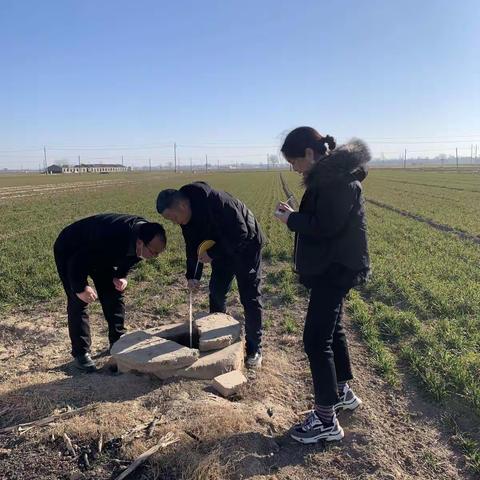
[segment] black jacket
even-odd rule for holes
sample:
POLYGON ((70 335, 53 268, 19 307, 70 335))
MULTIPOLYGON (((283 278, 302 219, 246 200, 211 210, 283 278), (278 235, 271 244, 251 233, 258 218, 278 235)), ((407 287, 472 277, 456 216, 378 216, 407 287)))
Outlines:
POLYGON ((82 292, 87 285, 87 277, 92 271, 100 270, 110 272, 112 277, 123 278, 127 275, 132 266, 140 261, 136 254, 136 248, 137 232, 139 225, 146 222, 145 218, 130 215, 109 213, 91 216, 80 220, 66 227, 62 231, 55 242, 54 249, 56 258, 66 265, 68 279, 74 293, 82 292))
POLYGON ((265 238, 256 219, 251 211, 239 200, 233 197, 229 193, 213 189, 206 182, 195 182, 184 186, 179 190, 189 198, 192 211, 192 217, 188 224, 181 226, 186 246, 187 266, 186 279, 201 278, 202 270, 202 264, 197 265, 197 250, 200 243, 205 240, 214 240, 217 244, 207 251, 208 255, 214 260, 223 257, 241 256, 242 252, 248 247, 256 245, 260 248, 265 244, 265 238))
POLYGON ((368 272, 370 264, 368 250, 365 213, 361 182, 367 175, 366 164, 370 159, 370 153, 367 146, 361 140, 355 139, 344 145, 340 146, 318 161, 303 179, 306 189, 298 212, 292 213, 289 217, 287 225, 295 234, 295 269, 301 276, 315 276, 324 274, 334 266, 342 266, 354 273, 368 272))

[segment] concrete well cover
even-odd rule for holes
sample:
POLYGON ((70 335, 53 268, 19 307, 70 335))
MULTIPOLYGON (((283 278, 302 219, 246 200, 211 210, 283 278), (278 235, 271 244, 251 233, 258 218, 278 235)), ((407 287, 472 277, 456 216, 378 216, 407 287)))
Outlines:
POLYGON ((194 323, 199 335, 199 347, 200 351, 218 350, 226 347, 238 341, 241 331, 241 326, 239 322, 229 315, 221 313, 214 313, 197 319, 194 323))
MULTIPOLYGON (((112 350, 112 356, 121 363, 130 367, 135 370, 146 372, 153 373, 158 369, 176 369, 188 366, 192 364, 198 359, 199 355, 198 350, 189 348, 172 341, 158 337, 149 337, 134 344, 120 351, 116 348, 114 353, 112 350)), ((139 338, 141 337, 140 332, 135 332, 139 338)))

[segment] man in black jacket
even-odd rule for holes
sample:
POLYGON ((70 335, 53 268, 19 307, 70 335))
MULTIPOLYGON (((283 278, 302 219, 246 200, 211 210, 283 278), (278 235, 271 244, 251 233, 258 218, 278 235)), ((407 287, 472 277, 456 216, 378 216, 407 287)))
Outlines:
POLYGON ((54 245, 54 255, 58 272, 67 296, 67 308, 69 333, 72 345, 72 353, 77 367, 90 372, 95 370, 95 364, 89 354, 91 344, 89 320, 87 306, 99 298, 108 325, 110 347, 125 331, 124 325, 125 309, 123 293, 127 285, 126 277, 130 269, 142 259, 156 258, 166 247, 166 233, 160 224, 148 222, 142 217, 130 215, 109 213, 96 215, 82 219, 66 227, 59 235, 54 245), (88 275, 93 280, 96 290, 88 285, 88 275))
POLYGON ((166 218, 181 226, 186 246, 187 267, 186 276, 190 290, 197 290, 204 263, 212 263, 212 272, 209 287, 210 312, 226 312, 226 297, 235 276, 237 281, 240 297, 245 313, 246 346, 247 354, 247 366, 254 368, 261 366, 262 306, 260 286, 261 274, 261 250, 266 240, 257 221, 252 213, 243 203, 226 192, 214 190, 206 182, 196 182, 183 186, 180 190, 168 189, 160 192, 157 199, 157 211, 166 218), (196 252, 201 242, 206 240, 214 240, 216 244, 198 257, 196 252))

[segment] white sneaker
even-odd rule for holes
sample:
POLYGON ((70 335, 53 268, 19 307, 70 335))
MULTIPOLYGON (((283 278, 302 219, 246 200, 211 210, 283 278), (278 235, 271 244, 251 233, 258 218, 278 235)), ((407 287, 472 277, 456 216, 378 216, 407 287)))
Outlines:
POLYGON ((352 411, 359 407, 363 403, 361 399, 355 395, 352 389, 347 385, 344 386, 342 395, 340 395, 339 402, 335 404, 334 408, 336 412, 342 411, 344 410, 348 410, 352 411))
POLYGON ((330 425, 325 425, 320 419, 313 409, 307 416, 303 423, 295 425, 290 432, 290 436, 295 440, 301 443, 308 444, 316 443, 321 440, 330 441, 336 441, 341 440, 344 436, 344 432, 338 421, 336 415, 334 416, 333 421, 330 425))
POLYGON ((260 368, 262 364, 262 359, 263 361, 262 355, 259 351, 254 354, 248 355, 247 354, 246 363, 247 368, 255 369, 256 368, 260 368))

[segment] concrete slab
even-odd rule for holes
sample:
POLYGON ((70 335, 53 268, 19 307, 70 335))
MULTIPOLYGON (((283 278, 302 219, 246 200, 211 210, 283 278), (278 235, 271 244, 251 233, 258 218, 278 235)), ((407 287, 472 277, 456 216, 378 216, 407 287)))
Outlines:
POLYGON ((196 362, 199 356, 198 350, 185 347, 172 341, 157 337, 148 336, 150 337, 117 353, 112 354, 113 358, 118 362, 120 372, 128 369, 147 373, 160 374, 165 370, 173 370, 189 366, 196 362))
POLYGON ((233 344, 239 339, 241 331, 241 324, 231 316, 221 313, 214 313, 198 319, 194 323, 195 327, 198 331, 199 337, 199 348, 202 352, 222 349, 233 344))
MULTIPOLYGON (((120 372, 129 372, 134 371, 152 374, 162 379, 174 377, 181 377, 201 379, 211 379, 227 372, 240 369, 243 365, 244 351, 243 342, 237 341, 230 345, 231 340, 240 336, 240 326, 236 320, 227 319, 227 324, 219 322, 220 318, 214 318, 214 322, 207 319, 207 326, 199 325, 206 337, 205 341, 219 342, 217 346, 223 342, 229 344, 224 348, 200 352, 196 349, 191 349, 168 338, 178 339, 182 337, 182 344, 188 335, 188 325, 178 323, 129 333, 120 338, 111 349, 112 359, 120 372)), ((222 313, 213 317, 225 317, 222 313)))
POLYGON ((217 351, 206 353, 202 353, 200 357, 196 362, 180 371, 176 372, 175 376, 180 376, 189 378, 204 379, 210 379, 233 370, 238 370, 242 368, 244 359, 244 353, 243 342, 237 342, 232 345, 217 351))
POLYGON ((235 370, 230 372, 220 375, 214 378, 212 383, 212 387, 216 389, 222 396, 227 397, 231 396, 237 393, 240 389, 247 381, 247 379, 242 372, 238 370, 235 370))
POLYGON ((147 331, 141 330, 130 332, 123 335, 120 339, 115 342, 110 351, 111 355, 115 355, 149 338, 152 336, 147 331))

